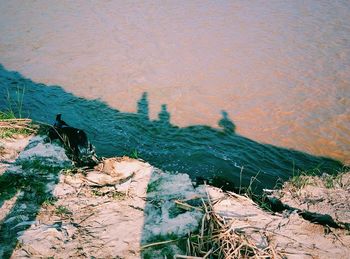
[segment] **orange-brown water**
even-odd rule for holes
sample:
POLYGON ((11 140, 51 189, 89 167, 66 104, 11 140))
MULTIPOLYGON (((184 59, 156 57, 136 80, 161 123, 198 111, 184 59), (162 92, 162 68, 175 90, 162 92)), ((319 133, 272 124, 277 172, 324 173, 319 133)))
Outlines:
POLYGON ((346 1, 175 1, 15 1, 0 2, 0 63, 10 70, 15 70, 37 82, 62 86, 68 92, 90 99, 99 98, 120 111, 135 112, 137 101, 144 91, 148 93, 151 118, 156 118, 162 104, 166 104, 173 124, 181 126, 203 124, 218 127, 222 109, 236 125, 238 133, 256 141, 301 150, 316 155, 329 156, 350 163, 350 3, 346 1))

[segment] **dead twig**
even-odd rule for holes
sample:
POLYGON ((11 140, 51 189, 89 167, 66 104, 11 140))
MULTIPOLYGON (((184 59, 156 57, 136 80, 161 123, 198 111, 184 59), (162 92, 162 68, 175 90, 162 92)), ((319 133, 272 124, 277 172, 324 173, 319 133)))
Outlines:
POLYGON ((190 211, 193 210, 197 210, 202 211, 202 209, 197 207, 192 206, 184 202, 177 200, 175 200, 174 203, 179 207, 182 209, 190 211))
POLYGON ((89 218, 95 214, 95 212, 94 212, 90 214, 78 223, 79 224, 80 224, 85 221, 89 218))
MULTIPOLYGON (((213 203, 207 190, 206 191, 207 200, 205 202, 202 198, 202 211, 205 212, 202 218, 199 233, 198 235, 192 235, 188 237, 187 244, 187 256, 182 256, 176 255, 176 258, 207 258, 209 257, 222 259, 227 258, 282 258, 283 254, 275 249, 273 245, 269 243, 266 233, 270 232, 265 229, 253 228, 254 232, 260 234, 268 243, 266 247, 258 247, 248 233, 243 229, 246 227, 236 228, 232 228, 231 223, 233 221, 221 216, 218 212, 214 210, 213 203)), ((236 198, 242 198, 242 195, 233 194, 229 193, 230 196, 236 198)))
POLYGON ((158 242, 152 243, 145 245, 141 246, 141 248, 139 249, 143 250, 150 247, 157 246, 170 243, 176 242, 180 240, 181 239, 176 239, 174 240, 169 240, 158 242))

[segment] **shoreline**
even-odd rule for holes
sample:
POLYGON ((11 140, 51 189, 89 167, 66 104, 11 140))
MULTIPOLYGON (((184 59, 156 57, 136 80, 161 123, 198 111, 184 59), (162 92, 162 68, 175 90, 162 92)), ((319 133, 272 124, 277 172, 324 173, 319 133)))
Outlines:
MULTIPOLYGON (((16 182, 25 177, 43 183, 36 186, 29 185, 32 191, 37 192, 45 197, 37 209, 35 217, 26 216, 32 205, 30 201, 18 202, 30 193, 16 190, 10 199, 1 196, 2 206, 1 229, 13 229, 18 230, 10 236, 15 244, 11 253, 13 258, 24 256, 54 256, 59 251, 63 258, 72 255, 83 258, 88 255, 100 257, 117 256, 132 258, 162 258, 166 256, 205 256, 200 252, 211 254, 221 252, 220 256, 237 255, 268 255, 279 258, 301 255, 306 258, 316 256, 323 257, 331 255, 335 258, 341 258, 350 252, 350 242, 349 229, 324 226, 307 221, 295 212, 285 210, 279 213, 274 213, 264 210, 247 196, 226 192, 212 186, 201 186, 194 188, 188 176, 184 174, 171 174, 163 172, 147 163, 136 159, 126 158, 111 158, 104 160, 103 164, 89 172, 76 169, 62 170, 71 164, 63 149, 56 145, 42 142, 42 137, 33 136, 9 140, 1 139, 2 147, 1 157, 2 162, 0 180, 4 175, 14 177, 16 182), (214 223, 218 234, 214 239, 211 227, 214 223), (101 219, 106 223, 104 232, 100 230, 101 219), (17 207, 25 208, 15 213, 12 209, 17 207), (229 250, 219 249, 228 243, 229 250), (93 228, 96 235, 89 233, 89 227, 93 228), (217 251, 208 247, 208 241, 217 251), (108 245, 103 242, 106 238, 110 240, 108 245)), ((290 207, 331 215, 338 222, 344 222, 349 218, 347 198, 350 193, 350 173, 345 173, 338 177, 324 175, 323 177, 301 176, 285 183, 282 189, 273 191, 273 195, 290 207)))

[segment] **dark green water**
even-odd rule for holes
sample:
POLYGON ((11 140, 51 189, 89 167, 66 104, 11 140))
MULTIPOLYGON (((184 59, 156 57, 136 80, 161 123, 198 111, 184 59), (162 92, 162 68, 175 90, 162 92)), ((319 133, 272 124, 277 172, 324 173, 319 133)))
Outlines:
POLYGON ((339 162, 329 158, 319 157, 297 151, 260 143, 235 133, 235 125, 226 112, 222 110, 222 118, 218 124, 223 128, 217 129, 204 125, 195 125, 188 127, 178 127, 170 123, 171 115, 164 104, 157 120, 149 120, 148 113, 148 106, 151 101, 145 92, 136 104, 138 113, 125 113, 112 108, 98 100, 86 100, 67 92, 59 86, 49 86, 34 82, 13 71, 8 71, 0 65, 0 109, 5 109, 10 103, 15 111, 19 93, 24 92, 22 116, 28 116, 32 119, 52 124, 56 113, 62 113, 65 121, 72 126, 86 130, 91 141, 96 147, 98 155, 107 157, 114 156, 130 155, 136 151, 139 157, 164 170, 188 173, 194 179, 211 179, 214 185, 230 189, 237 188, 241 185, 246 187, 250 184, 252 177, 256 178, 252 186, 257 192, 264 188, 273 188, 278 180, 286 180, 300 171, 315 170, 319 173, 334 173, 344 166, 339 162), (240 179, 241 167, 244 167, 241 180, 240 179))

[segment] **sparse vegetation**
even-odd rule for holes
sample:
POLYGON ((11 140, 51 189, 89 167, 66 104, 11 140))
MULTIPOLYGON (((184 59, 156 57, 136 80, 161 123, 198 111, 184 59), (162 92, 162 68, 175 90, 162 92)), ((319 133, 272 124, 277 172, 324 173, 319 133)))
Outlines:
POLYGON ((54 205, 57 201, 58 199, 55 197, 50 197, 52 196, 48 197, 47 197, 45 201, 43 203, 44 206, 50 206, 54 205))
POLYGON ((61 170, 61 173, 65 175, 72 175, 80 173, 84 173, 84 170, 80 168, 76 167, 71 167, 69 168, 65 168, 61 170))
POLYGON ((25 135, 29 135, 36 132, 37 126, 33 125, 31 120, 29 119, 22 119, 14 117, 14 114, 7 112, 0 111, 0 138, 10 138, 18 134, 25 135))
POLYGON ((55 213, 60 216, 62 216, 71 215, 72 213, 67 207, 60 205, 56 207, 55 213))
POLYGON ((129 157, 131 158, 138 159, 139 158, 139 154, 137 150, 138 149, 134 149, 130 154, 129 157))
MULTIPOLYGON (((231 228, 230 220, 226 219, 214 210, 213 205, 214 201, 210 198, 208 193, 207 201, 202 200, 202 206, 197 208, 205 212, 203 216, 199 227, 197 231, 193 233, 189 233, 188 237, 180 237, 171 234, 167 235, 154 236, 147 244, 140 247, 143 251, 142 256, 145 258, 153 258, 152 255, 160 253, 163 256, 170 256, 174 258, 249 258, 253 257, 264 258, 278 258, 283 257, 271 244, 267 244, 267 248, 262 248, 254 244, 244 231, 239 232, 231 228), (173 244, 182 250, 171 250, 173 244), (181 254, 184 250, 186 254, 181 254)), ((244 196, 236 195, 242 197, 244 196)))
POLYGON ((9 91, 7 89, 7 101, 8 109, 9 113, 16 117, 21 118, 22 118, 23 106, 23 100, 25 92, 25 87, 21 88, 18 85, 15 94, 15 96, 11 96, 9 91), (14 115, 17 114, 17 116, 14 115))
POLYGON ((102 197, 104 196, 112 198, 118 200, 122 200, 127 197, 125 193, 116 191, 114 188, 111 188, 111 190, 102 191, 100 188, 95 188, 91 191, 94 196, 102 197))
POLYGON ((293 169, 293 177, 287 182, 289 183, 297 190, 299 190, 310 184, 314 184, 312 178, 313 180, 313 177, 321 174, 320 170, 317 168, 312 169, 303 171, 298 170, 294 171, 293 169))
POLYGON ((317 175, 314 171, 310 172, 302 172, 297 175, 293 176, 287 183, 297 190, 301 190, 302 189, 308 185, 312 185, 316 186, 323 187, 330 189, 332 188, 343 187, 344 183, 342 182, 342 178, 343 176, 346 172, 341 171, 334 175, 324 173, 320 176, 319 177, 320 173, 319 171, 317 175))
POLYGON ((29 135, 36 132, 38 127, 32 124, 32 120, 27 118, 23 118, 23 100, 25 89, 19 89, 18 87, 15 98, 10 95, 8 91, 7 98, 7 107, 4 111, 0 111, 0 138, 10 138, 18 134, 25 135, 29 135))
POLYGON ((326 175, 328 176, 325 176, 323 180, 325 187, 329 189, 334 187, 335 185, 335 177, 331 175, 326 175))
POLYGON ((92 189, 92 191, 91 191, 94 196, 100 196, 98 197, 103 196, 107 194, 102 192, 98 189, 92 189))
POLYGON ((116 191, 112 193, 112 198, 119 200, 121 200, 125 199, 127 195, 126 194, 126 193, 116 191))
POLYGON ((17 118, 13 112, 11 111, 0 111, 0 120, 4 120, 15 119, 17 118))
POLYGON ((296 175, 291 178, 290 183, 298 190, 302 189, 303 188, 307 185, 310 184, 310 177, 306 175, 296 175))
POLYGON ((22 165, 23 173, 19 173, 18 171, 8 171, 3 174, 0 179, 0 186, 1 200, 10 199, 14 194, 20 190, 24 191, 23 192, 23 196, 21 200, 26 201, 34 202, 32 203, 39 205, 49 199, 50 199, 51 195, 47 189, 48 179, 42 174, 57 173, 61 169, 57 167, 47 166, 38 162, 37 160, 29 161, 25 160, 22 165))
POLYGON ((342 188, 350 185, 350 183, 348 182, 343 181, 343 177, 345 174, 345 172, 339 172, 339 174, 335 175, 330 175, 326 174, 321 178, 323 181, 324 186, 329 189, 332 188, 342 188))

